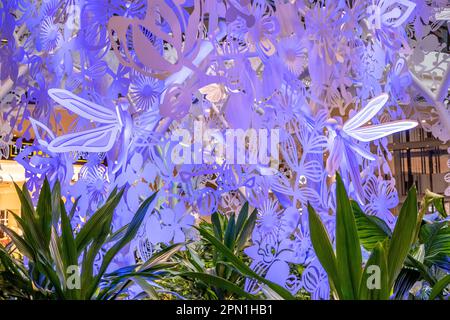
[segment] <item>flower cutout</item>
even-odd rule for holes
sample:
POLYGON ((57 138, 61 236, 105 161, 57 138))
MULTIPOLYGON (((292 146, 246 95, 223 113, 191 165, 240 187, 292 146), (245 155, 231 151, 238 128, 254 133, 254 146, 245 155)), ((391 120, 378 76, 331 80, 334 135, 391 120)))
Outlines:
POLYGON ((263 203, 262 209, 258 210, 258 214, 256 222, 256 225, 260 231, 262 233, 266 235, 270 235, 274 236, 277 232, 280 225, 280 211, 277 210, 278 202, 269 200, 268 200, 263 203))
POLYGON ((288 37, 280 40, 278 44, 278 53, 283 63, 291 73, 298 77, 303 71, 306 64, 306 56, 304 48, 301 44, 300 40, 296 37, 288 37))
MULTIPOLYGON (((284 287, 294 293, 298 290, 298 286, 292 285, 297 282, 294 276, 290 274, 289 262, 292 262, 292 250, 290 247, 290 241, 287 239, 279 240, 272 237, 268 237, 254 229, 253 240, 253 245, 244 250, 245 254, 249 256, 253 260, 250 266, 253 270, 267 279, 284 287)), ((257 292, 259 288, 258 284, 253 280, 247 279, 245 286, 246 290, 253 293, 257 292)))
POLYGON ((191 229, 195 222, 195 218, 190 213, 186 213, 186 209, 183 202, 179 202, 174 208, 165 208, 161 210, 159 214, 152 214, 149 219, 146 225, 146 233, 149 240, 152 244, 163 243, 167 244, 174 243, 180 243, 184 242, 186 238, 185 233, 190 229, 191 229))
POLYGON ((81 181, 86 184, 86 190, 89 195, 90 205, 91 209, 93 210, 106 199, 109 191, 109 181, 106 168, 103 164, 98 164, 93 166, 88 163, 81 168, 79 176, 81 181))
POLYGON ((312 43, 312 50, 309 54, 309 58, 314 58, 317 56, 321 59, 325 60, 328 65, 330 65, 336 61, 343 63, 343 59, 338 50, 340 49, 339 40, 339 34, 337 31, 341 26, 343 20, 340 12, 335 4, 331 2, 327 2, 327 6, 316 5, 313 9, 311 9, 305 17, 306 23, 306 33, 309 39, 312 43))
POLYGON ((395 188, 395 180, 387 181, 381 179, 371 175, 369 179, 366 181, 364 189, 365 191, 365 196, 368 201, 366 205, 366 209, 368 214, 377 216, 385 221, 390 227, 394 226, 396 221, 395 217, 390 210, 396 207, 398 203, 398 196, 397 192, 395 188))
POLYGON ((302 275, 302 282, 304 289, 311 293, 311 298, 314 300, 325 300, 329 299, 330 291, 327 275, 325 271, 322 267, 316 258, 304 271, 302 275))
POLYGON ((52 17, 47 17, 43 22, 41 26, 40 33, 40 40, 42 44, 42 48, 47 51, 51 51, 57 48, 62 38, 59 28, 53 21, 52 17))
POLYGON ((315 255, 313 247, 311 242, 309 228, 307 219, 301 224, 299 226, 299 231, 295 234, 295 238, 292 244, 293 258, 293 262, 297 264, 308 264, 315 255))
POLYGON ((153 108, 158 101, 159 103, 159 98, 163 90, 163 82, 157 79, 140 75, 133 79, 130 88, 130 93, 132 98, 135 103, 137 108, 141 110, 149 110, 153 108))

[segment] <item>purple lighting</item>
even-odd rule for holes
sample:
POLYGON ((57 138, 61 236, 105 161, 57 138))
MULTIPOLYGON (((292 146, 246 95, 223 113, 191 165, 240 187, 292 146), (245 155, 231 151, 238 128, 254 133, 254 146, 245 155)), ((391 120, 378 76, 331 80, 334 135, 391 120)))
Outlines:
MULTIPOLYGON (((0 99, 1 105, 0 156, 6 153, 3 146, 16 145, 20 151, 16 159, 25 169, 26 182, 36 199, 45 177, 53 184, 59 179, 68 210, 74 206, 73 226, 83 225, 115 188, 125 189, 112 223, 115 232, 128 224, 144 199, 158 190, 157 197, 136 237, 117 264, 120 268, 140 255, 143 244, 150 246, 152 254, 166 245, 199 239, 195 224, 217 212, 225 216, 237 213, 246 202, 258 211, 250 245, 244 251, 253 270, 295 294, 305 289, 315 299, 330 299, 330 285, 311 245, 306 209, 309 202, 317 211, 331 236, 335 230, 336 190, 335 173, 341 174, 348 192, 366 211, 393 226, 397 219, 390 211, 400 203, 390 163, 389 136, 420 126, 444 142, 450 139, 448 100, 449 64, 433 62, 434 70, 425 70, 426 51, 438 57, 446 50, 436 37, 438 27, 444 24, 435 20, 435 12, 447 1, 367 0, 282 1, 250 0, 109 0, 38 1, 34 0, 0 0, 0 99), (267 163, 234 162, 219 154, 221 146, 248 160, 255 150, 267 157, 267 163), (195 159, 189 163, 173 159, 178 150, 185 151, 195 159), (277 140, 261 139, 261 132, 277 132, 277 140), (189 132, 189 138, 173 139, 177 132, 189 132), (208 151, 210 162, 194 157, 208 151), (198 123, 209 133, 204 135, 195 128, 198 123), (303 275, 295 271, 300 264, 303 275), (423 96, 428 105, 420 105, 423 96), (232 131, 233 139, 224 139, 232 131)), ((262 290, 256 282, 247 279, 245 289, 253 294, 262 290)))

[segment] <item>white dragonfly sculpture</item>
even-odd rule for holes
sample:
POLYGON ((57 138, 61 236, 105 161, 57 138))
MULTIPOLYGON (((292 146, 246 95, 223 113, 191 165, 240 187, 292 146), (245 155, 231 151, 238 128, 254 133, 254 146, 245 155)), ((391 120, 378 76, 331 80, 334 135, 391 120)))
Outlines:
POLYGON ((354 139, 363 142, 370 142, 387 136, 395 133, 411 129, 418 125, 418 121, 408 120, 401 120, 372 125, 362 126, 373 118, 383 107, 389 99, 389 95, 384 93, 368 101, 367 105, 343 125, 340 125, 336 119, 329 119, 327 122, 330 155, 327 160, 327 170, 330 175, 334 175, 339 167, 349 173, 353 182, 353 186, 357 192, 358 197, 362 198, 363 192, 360 180, 360 174, 359 165, 355 156, 355 152, 364 158, 372 161, 376 160, 377 156, 365 150, 359 145, 352 140, 354 139))
POLYGON ((115 110, 110 109, 79 97, 76 95, 64 89, 49 89, 48 94, 57 103, 81 117, 96 123, 96 127, 78 132, 66 134, 56 137, 46 125, 30 117, 30 121, 35 133, 38 142, 45 147, 51 152, 55 153, 74 152, 92 152, 99 153, 103 152, 108 153, 115 152, 116 156, 109 159, 117 159, 114 168, 113 172, 116 172, 126 161, 133 134, 134 122, 128 110, 128 105, 123 103, 117 103, 115 110), (49 143, 41 137, 42 129, 51 139, 49 143), (112 149, 118 140, 122 140, 118 150, 112 149))

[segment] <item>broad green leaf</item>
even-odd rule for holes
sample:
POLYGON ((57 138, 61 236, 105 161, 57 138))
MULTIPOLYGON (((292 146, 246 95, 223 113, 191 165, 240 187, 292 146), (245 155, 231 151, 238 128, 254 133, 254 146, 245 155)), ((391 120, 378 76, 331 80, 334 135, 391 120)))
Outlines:
POLYGON ((146 280, 139 277, 133 277, 133 281, 140 286, 143 291, 147 294, 150 299, 154 300, 158 300, 159 298, 159 296, 157 292, 153 286, 146 280))
POLYGON ((211 216, 211 220, 213 228, 214 233, 217 238, 221 241, 223 241, 222 227, 220 219, 219 214, 218 212, 214 212, 211 216))
POLYGON ((78 262, 78 258, 75 239, 73 233, 71 224, 66 212, 64 203, 61 199, 59 204, 61 209, 60 208, 61 218, 61 236, 63 252, 64 262, 66 268, 72 265, 76 265, 78 262))
POLYGON ((16 215, 13 211, 9 210, 8 211, 14 218, 18 226, 22 232, 22 237, 30 246, 34 251, 38 251, 39 249, 39 244, 35 242, 33 236, 31 235, 31 231, 29 226, 20 216, 16 215))
POLYGON ((244 225, 247 220, 248 216, 249 206, 248 202, 245 202, 240 211, 237 217, 236 228, 236 235, 239 235, 241 232, 244 225))
POLYGON ((236 294, 240 297, 254 300, 256 297, 247 292, 238 286, 231 282, 226 279, 209 274, 205 273, 193 272, 185 272, 180 274, 180 276, 190 278, 197 279, 203 282, 208 286, 217 287, 236 294))
POLYGON ((224 243, 226 247, 233 251, 234 247, 235 240, 236 238, 235 217, 234 213, 232 213, 229 218, 224 237, 224 243))
POLYGON ((441 279, 433 286, 430 296, 429 295, 429 300, 432 300, 436 299, 437 296, 441 295, 445 288, 450 285, 450 274, 445 276, 441 279))
POLYGON ((59 280, 58 283, 53 283, 53 284, 56 288, 56 286, 61 287, 61 291, 65 289, 66 280, 65 282, 66 275, 65 268, 63 262, 62 254, 61 252, 60 245, 58 242, 58 238, 57 233, 54 227, 52 227, 51 233, 51 237, 49 245, 52 261, 55 266, 56 272, 57 275, 59 280))
POLYGON ((112 216, 109 216, 105 223, 101 226, 100 231, 90 245, 85 251, 82 263, 81 286, 81 294, 84 299, 90 299, 94 293, 92 289, 92 283, 95 283, 94 278, 94 266, 95 260, 98 254, 103 246, 111 228, 112 216))
POLYGON ((23 195, 26 200, 27 204, 31 207, 34 214, 36 214, 36 212, 35 212, 32 199, 26 184, 25 182, 22 186, 22 191, 23 195))
POLYGON ((361 249, 355 219, 349 199, 342 180, 339 174, 336 174, 336 200, 337 204, 336 213, 336 250, 337 270, 342 292, 342 299, 355 299, 358 294, 360 285, 362 270, 362 262, 361 249))
POLYGON ((148 211, 152 209, 150 206, 155 205, 154 201, 153 201, 158 193, 156 192, 152 195, 142 203, 133 218, 129 225, 125 234, 122 238, 107 251, 103 258, 103 260, 97 275, 96 275, 90 288, 91 288, 89 292, 93 293, 99 282, 112 260, 121 249, 127 244, 136 236, 137 232, 143 221, 148 211))
POLYGON ((312 206, 308 202, 308 209, 309 217, 308 215, 311 241, 315 252, 322 266, 327 273, 329 279, 332 283, 339 297, 341 297, 341 292, 339 284, 340 282, 338 277, 337 264, 336 257, 328 234, 319 217, 312 206))
POLYGON ((116 207, 120 201, 124 191, 123 189, 118 193, 110 196, 109 200, 89 218, 85 225, 81 228, 75 239, 77 246, 77 251, 78 255, 84 250, 91 241, 95 239, 100 232, 103 225, 113 214, 116 207))
POLYGON ((363 213, 360 207, 357 202, 351 200, 352 209, 355 219, 359 238, 362 245, 366 250, 371 251, 376 247, 377 243, 383 242, 386 239, 390 237, 392 233, 386 223, 382 220, 374 216, 370 216, 363 213))
POLYGON ((414 187, 409 190, 408 195, 402 207, 397 221, 395 226, 389 246, 388 257, 389 287, 392 287, 397 277, 410 250, 417 222, 417 201, 416 188, 414 187))
POLYGON ((80 195, 79 197, 77 197, 72 205, 71 209, 68 216, 69 220, 72 220, 76 211, 78 203, 81 197, 80 195))
MULTIPOLYGON (((74 265, 78 265, 78 258, 75 239, 73 233, 70 221, 67 215, 64 204, 61 199, 59 204, 61 209, 59 211, 61 218, 61 237, 60 237, 62 252, 64 268, 65 268, 65 278, 67 281, 67 271, 69 267, 74 265)), ((69 294, 68 295, 70 299, 79 298, 78 290, 72 290, 68 289, 69 294)))
POLYGON ((186 246, 189 254, 187 255, 187 259, 182 258, 181 262, 186 265, 187 265, 190 270, 195 270, 199 272, 201 272, 205 270, 205 263, 199 256, 195 250, 189 246, 186 246))
POLYGON ((154 267, 154 266, 167 261, 168 260, 183 247, 184 243, 179 243, 181 244, 174 244, 167 247, 163 249, 152 255, 152 257, 146 261, 139 267, 136 269, 139 271, 154 267))
POLYGON ((425 264, 429 265, 434 264, 443 268, 444 269, 450 269, 448 265, 448 261, 450 261, 450 228, 447 221, 442 221, 444 222, 428 223, 421 226, 419 238, 421 242, 425 245, 425 264))
POLYGON ((237 257, 225 246, 217 239, 206 231, 198 227, 197 229, 203 237, 217 248, 239 272, 245 276, 252 278, 267 285, 278 294, 284 298, 290 300, 294 298, 289 291, 278 285, 266 279, 259 275, 247 266, 247 264, 242 261, 237 257))
POLYGON ((47 247, 49 243, 51 235, 52 215, 52 205, 50 185, 45 177, 42 187, 40 191, 39 197, 36 209, 37 219, 38 219, 38 223, 37 227, 40 229, 42 234, 44 238, 44 242, 47 247))
POLYGON ((59 204, 61 208, 60 213, 61 211, 61 236, 63 252, 64 260, 64 264, 66 268, 72 265, 78 264, 77 246, 76 245, 74 236, 72 230, 72 226, 68 217, 65 209, 64 202, 61 200, 59 204))
POLYGON ((35 253, 34 251, 28 244, 24 239, 15 232, 4 225, 0 223, 0 229, 5 233, 6 233, 21 253, 26 256, 30 259, 34 260, 35 258, 35 253))
POLYGON ((65 299, 67 298, 59 282, 59 278, 52 265, 50 265, 48 261, 44 261, 45 259, 44 257, 40 258, 43 263, 39 265, 43 269, 39 271, 42 272, 52 285, 55 290, 56 295, 57 299, 65 299))
POLYGON ((427 189, 425 193, 425 196, 428 201, 433 204, 433 205, 438 212, 445 218, 448 216, 445 207, 445 198, 443 195, 437 194, 427 189))
POLYGON ((130 224, 126 224, 110 235, 109 235, 105 241, 105 243, 115 242, 117 241, 124 236, 129 225, 130 224))
POLYGON ((56 181, 53 188, 51 192, 51 199, 52 221, 52 225, 56 226, 58 224, 60 217, 60 211, 61 191, 61 187, 59 181, 56 181))
POLYGON ((15 183, 14 184, 21 203, 21 218, 23 219, 25 228, 23 231, 24 233, 24 238, 26 239, 35 246, 39 247, 42 252, 48 253, 48 247, 45 243, 44 235, 39 232, 38 225, 35 220, 37 220, 35 211, 33 206, 27 189, 26 188, 26 184, 23 185, 22 191, 19 186, 15 183))
POLYGON ((368 260, 362 275, 358 299, 365 300, 388 300, 390 289, 388 285, 387 255, 384 243, 378 243, 373 250, 371 255, 368 260))
POLYGON ((242 228, 242 231, 238 234, 236 244, 236 248, 237 252, 241 252, 244 248, 252 234, 256 222, 257 216, 257 209, 254 209, 253 211, 245 222, 242 228))

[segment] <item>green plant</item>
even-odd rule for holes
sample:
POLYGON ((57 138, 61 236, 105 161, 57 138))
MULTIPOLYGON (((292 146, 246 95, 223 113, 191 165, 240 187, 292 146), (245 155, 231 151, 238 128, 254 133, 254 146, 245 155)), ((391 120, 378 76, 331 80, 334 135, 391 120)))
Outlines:
MULTIPOLYGON (((14 298, 29 298, 34 290, 33 289, 31 282, 27 281, 26 277, 27 271, 20 262, 20 257, 14 257, 16 249, 11 243, 5 247, 0 244, 0 299, 4 300, 14 298)), ((44 295, 37 290, 33 296, 40 296, 44 299, 44 295)))
MULTIPOLYGON (((444 205, 444 197, 427 190, 424 197, 421 202, 420 209, 417 216, 417 222, 414 233, 412 243, 404 264, 394 284, 394 299, 403 299, 416 282, 424 282, 428 283, 430 287, 436 286, 440 279, 444 277, 450 270, 450 229, 448 221, 441 219, 434 221, 427 221, 424 218, 431 204, 437 211, 441 218, 447 217, 444 205)), ((374 245, 392 237, 392 233, 385 223, 381 220, 375 217, 365 215, 361 210, 356 202, 352 201, 352 206, 356 220, 361 243, 366 250, 372 250, 374 245)), ((446 291, 444 286, 441 291, 446 291)), ((434 298, 431 294, 429 298, 434 298)))
MULTIPOLYGON (((427 190, 424 197, 421 202, 420 209, 417 215, 417 221, 411 245, 403 266, 394 284, 394 299, 403 299, 415 284, 419 282, 426 284, 430 287, 440 287, 436 284, 450 272, 450 227, 449 222, 442 219, 447 217, 444 204, 444 197, 427 190), (440 218, 435 221, 427 221, 424 218, 431 205, 435 208, 440 218)), ((362 245, 366 250, 371 251, 376 244, 384 241, 392 237, 392 233, 388 226, 380 219, 372 216, 365 215, 355 201, 352 201, 352 206, 356 221, 358 232, 362 245)), ((441 296, 446 290, 444 285, 438 296, 441 296)), ((430 292, 430 299, 434 298, 430 292)))
POLYGON ((175 254, 185 245, 181 243, 167 246, 151 256, 147 261, 134 265, 124 267, 105 275, 103 289, 98 295, 98 299, 107 300, 116 299, 129 287, 135 282, 143 291, 136 295, 133 299, 143 298, 156 300, 168 295, 176 297, 180 297, 178 293, 164 289, 159 283, 165 279, 169 275, 168 271, 172 268, 177 265, 177 263, 169 261, 172 257, 175 254))
POLYGON ((201 237, 200 242, 187 245, 187 250, 179 254, 180 262, 178 275, 184 279, 190 279, 196 283, 197 292, 202 292, 200 298, 227 299, 257 299, 262 297, 292 299, 292 295, 282 287, 269 281, 255 273, 248 265, 247 259, 243 254, 243 249, 248 245, 251 234, 255 224, 257 211, 253 210, 250 215, 248 203, 245 203, 237 216, 233 213, 228 216, 214 213, 211 218, 211 223, 205 221, 201 222, 197 229, 201 237), (261 283, 264 294, 259 296, 252 295, 243 289, 246 278, 254 279, 261 283))
POLYGON ((256 209, 249 215, 249 210, 248 203, 245 203, 237 216, 233 213, 228 216, 215 213, 211 216, 211 223, 203 220, 199 225, 200 235, 202 235, 200 242, 188 244, 186 251, 179 254, 181 267, 179 275, 184 278, 194 281, 196 286, 197 291, 202 292, 203 297, 216 299, 245 298, 253 298, 253 296, 243 290, 244 282, 245 278, 226 263, 227 259, 208 239, 203 236, 203 231, 215 238, 236 255, 239 259, 243 259, 242 252, 248 242, 256 220, 256 209))
POLYGON ((279 285, 272 282, 259 275, 254 271, 241 259, 237 256, 218 239, 203 229, 199 229, 200 233, 206 241, 210 242, 220 253, 222 257, 217 263, 220 264, 225 264, 241 274, 243 276, 258 281, 261 285, 263 289, 264 294, 269 297, 273 299, 275 298, 291 300, 295 298, 285 289, 279 285))
POLYGON ((389 299, 396 279, 400 272, 411 248, 414 238, 418 218, 416 190, 413 186, 409 192, 407 198, 400 211, 399 217, 391 236, 381 236, 381 231, 380 221, 365 216, 357 204, 352 204, 348 197, 341 177, 337 174, 336 198, 337 202, 336 219, 336 253, 334 252, 332 244, 325 228, 316 212, 310 205, 308 206, 311 241, 318 258, 327 273, 332 291, 335 297, 339 299, 389 299), (371 254, 365 266, 362 265, 361 242, 366 243, 366 248, 371 250, 371 254), (368 283, 371 279, 372 270, 378 270, 378 284, 372 288, 368 283), (380 238, 375 240, 369 235, 374 232, 380 238), (358 233, 358 223, 360 227, 360 233, 358 233))
MULTIPOLYGON (((222 215, 216 212, 211 217, 211 223, 202 222, 200 225, 200 229, 217 239, 236 256, 242 256, 242 252, 248 242, 255 224, 257 211, 255 210, 249 215, 248 202, 243 205, 238 216, 233 213, 230 216, 222 215)), ((241 277, 240 273, 236 271, 225 263, 228 259, 224 256, 222 252, 213 245, 210 246, 212 254, 212 264, 215 276, 225 279, 232 283, 236 283, 241 277)), ((203 238, 207 243, 212 244, 204 236, 203 238)))
POLYGON ((446 287, 448 287, 450 284, 450 275, 445 275, 447 276, 442 277, 433 287, 429 297, 430 300, 433 300, 439 296, 442 296, 442 294, 446 287))
MULTIPOLYGON (((94 213, 75 235, 70 220, 74 212, 67 213, 61 196, 59 182, 51 189, 46 179, 40 192, 36 210, 33 205, 28 191, 25 186, 21 189, 15 185, 21 204, 21 217, 13 214, 21 230, 22 236, 5 226, 0 226, 20 252, 29 260, 26 265, 4 248, 0 248, 0 263, 3 269, 0 274, 4 296, 8 298, 37 299, 105 299, 117 296, 129 279, 134 279, 149 292, 148 285, 139 279, 155 277, 154 271, 161 269, 160 263, 164 266, 167 259, 161 259, 163 255, 167 258, 175 252, 166 251, 146 262, 108 275, 105 282, 106 272, 116 254, 134 238, 146 214, 155 198, 156 193, 143 202, 129 224, 117 232, 112 234, 111 224, 114 211, 122 196, 123 191, 114 190, 103 206, 94 213), (109 244, 96 273, 94 271, 95 259, 105 244, 109 244)), ((75 202, 72 211, 77 207, 75 202)))

